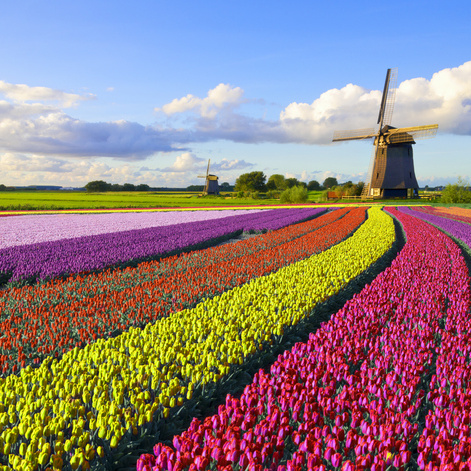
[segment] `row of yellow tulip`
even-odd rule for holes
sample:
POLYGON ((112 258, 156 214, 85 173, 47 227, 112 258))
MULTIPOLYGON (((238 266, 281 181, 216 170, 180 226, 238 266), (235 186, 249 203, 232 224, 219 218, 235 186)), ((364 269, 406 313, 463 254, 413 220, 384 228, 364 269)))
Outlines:
POLYGON ((0 451, 14 470, 61 469, 66 462, 74 469, 87 469, 90 462, 117 447, 126 435, 131 438, 150 422, 168 416, 170 409, 191 398, 196 386, 217 381, 229 372, 231 365, 242 364, 244 360, 283 333, 286 327, 297 323, 311 312, 314 306, 337 292, 385 253, 396 239, 392 218, 377 208, 371 208, 368 219, 350 238, 326 251, 205 301, 190 310, 183 310, 142 329, 132 328, 116 338, 100 340, 81 349, 76 348, 65 354, 61 360, 47 359, 36 369, 25 367, 18 376, 12 375, 0 380, 0 451))

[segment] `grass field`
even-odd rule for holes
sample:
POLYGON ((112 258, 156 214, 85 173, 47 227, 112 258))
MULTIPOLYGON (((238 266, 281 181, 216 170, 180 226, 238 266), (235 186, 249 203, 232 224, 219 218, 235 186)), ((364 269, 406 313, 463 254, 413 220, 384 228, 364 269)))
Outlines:
MULTIPOLYGON (((279 204, 279 199, 269 199, 235 198, 231 197, 232 193, 223 193, 220 197, 214 196, 199 197, 199 193, 195 192, 119 192, 96 193, 74 192, 61 192, 55 191, 39 192, 0 192, 0 210, 45 210, 68 209, 93 209, 116 208, 160 208, 222 206, 228 207, 250 205, 264 205, 279 204)), ((309 201, 316 202, 320 199, 322 192, 310 192, 309 201)))
MULTIPOLYGON (((138 208, 161 208, 222 207, 236 207, 256 205, 279 205, 281 200, 264 198, 255 199, 251 198, 233 198, 234 193, 224 193, 220 196, 212 196, 200 197, 198 192, 115 192, 97 193, 49 191, 19 192, 0 192, 0 211, 32 210, 58 210, 138 208)), ((416 205, 451 206, 432 200, 424 199, 414 200, 386 200, 368 201, 369 205, 375 204, 386 205, 390 204, 397 205, 416 205)), ((322 201, 323 191, 310 191, 308 197, 308 202, 312 203, 343 204, 359 204, 361 200, 353 199, 322 201)), ((461 207, 470 208, 470 204, 460 204, 461 207)))

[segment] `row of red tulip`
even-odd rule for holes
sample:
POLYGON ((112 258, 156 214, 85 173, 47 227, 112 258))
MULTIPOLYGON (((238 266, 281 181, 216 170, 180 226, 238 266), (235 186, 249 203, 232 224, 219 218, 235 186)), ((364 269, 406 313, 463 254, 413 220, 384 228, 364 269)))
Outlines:
POLYGON ((280 357, 268 374, 261 369, 239 399, 227 396, 225 406, 220 406, 217 414, 201 422, 195 418, 188 430, 173 440, 173 448, 157 443, 152 454, 143 455, 137 463, 137 471, 166 470, 239 469, 300 469, 385 470, 418 466, 422 469, 456 469, 450 463, 471 463, 469 431, 471 396, 468 392, 470 341, 468 331, 470 306, 469 275, 460 250, 452 240, 435 228, 413 217, 388 208, 402 224, 408 241, 392 264, 339 311, 304 344, 300 343, 280 357), (421 421, 428 405, 430 409, 424 429, 421 421), (436 374, 429 380, 436 367, 436 374))
MULTIPOLYGON (((4 333, 0 340, 0 370, 5 376, 33 362, 38 363, 49 354, 57 356, 77 346, 81 346, 107 336, 117 330, 125 330, 132 325, 144 325, 170 313, 193 306, 202 300, 243 284, 253 278, 264 275, 326 249, 346 237, 365 220, 366 208, 357 208, 350 210, 340 210, 314 220, 237 243, 235 247, 223 246, 162 261, 143 264, 136 268, 104 274, 104 279, 117 278, 111 281, 108 288, 102 285, 90 296, 85 287, 85 298, 70 291, 70 285, 78 281, 51 284, 56 289, 62 287, 64 300, 49 296, 49 302, 39 295, 43 290, 42 286, 19 290, 15 293, 4 292, 0 305, 0 330, 4 333), (133 278, 135 283, 129 283, 125 282, 133 278), (18 293, 23 295, 18 299, 18 293)), ((90 286, 94 282, 84 277, 84 284, 90 286)))

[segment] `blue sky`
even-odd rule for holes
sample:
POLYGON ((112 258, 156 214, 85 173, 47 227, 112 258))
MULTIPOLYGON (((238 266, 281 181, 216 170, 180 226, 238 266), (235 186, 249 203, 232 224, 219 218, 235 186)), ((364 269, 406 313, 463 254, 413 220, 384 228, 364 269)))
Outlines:
POLYGON ((328 176, 336 176, 340 181, 365 179, 373 145, 363 142, 331 144, 332 131, 375 126, 386 68, 398 67, 398 87, 392 125, 401 126, 439 123, 439 131, 434 139, 418 141, 414 148, 415 171, 420 185, 437 185, 455 181, 459 175, 471 180, 471 27, 468 1, 320 2, 294 0, 289 2, 248 1, 226 2, 155 1, 113 2, 51 0, 47 1, 3 1, 0 27, 0 182, 9 185, 50 184, 78 187, 98 178, 114 183, 147 183, 153 186, 179 187, 202 182, 197 178, 211 158, 211 169, 221 180, 233 183, 240 173, 257 170, 321 182, 328 176))

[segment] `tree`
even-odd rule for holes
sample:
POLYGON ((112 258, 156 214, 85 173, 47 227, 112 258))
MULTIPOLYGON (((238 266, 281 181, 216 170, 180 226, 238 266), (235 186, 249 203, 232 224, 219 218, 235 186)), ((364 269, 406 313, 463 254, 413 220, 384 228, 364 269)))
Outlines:
POLYGON ((204 190, 204 185, 191 185, 186 188, 188 192, 189 191, 196 192, 200 192, 204 190))
POLYGON ((296 178, 292 177, 286 179, 286 187, 289 188, 291 188, 300 185, 300 183, 296 178))
POLYGON ((145 184, 140 184, 136 186, 136 191, 141 191, 146 192, 150 190, 150 189, 149 185, 145 184))
POLYGON ((355 186, 355 191, 354 195, 357 196, 361 196, 362 193, 364 188, 365 184, 363 181, 359 181, 355 186))
POLYGON ((338 186, 338 182, 336 178, 334 177, 327 177, 324 181, 323 183, 323 187, 327 189, 328 189, 334 186, 338 186))
POLYGON ((109 184, 102 180, 97 180, 99 181, 93 181, 86 184, 85 187, 88 192, 105 192, 110 190, 111 188, 111 184, 109 184))
POLYGON ((231 186, 228 182, 224 182, 220 185, 220 189, 223 191, 231 191, 231 186))
POLYGON ((135 191, 135 185, 130 183, 124 183, 123 187, 123 191, 135 191))
POLYGON ((252 172, 240 175, 237 179, 235 185, 235 191, 265 191, 266 187, 265 183, 266 177, 264 173, 259 171, 252 172))
POLYGON ((320 191, 321 189, 320 183, 318 181, 314 180, 313 180, 308 183, 307 188, 310 191, 320 191))
POLYGON ((286 185, 286 181, 284 176, 280 174, 275 174, 270 176, 266 185, 268 190, 283 190, 287 187, 286 185))

